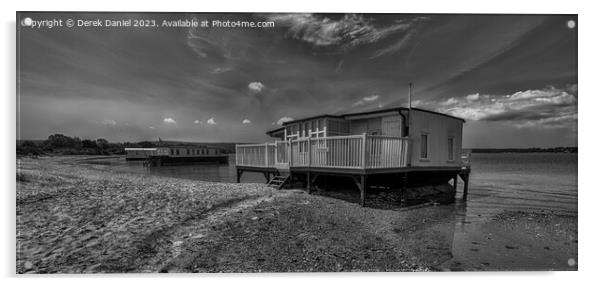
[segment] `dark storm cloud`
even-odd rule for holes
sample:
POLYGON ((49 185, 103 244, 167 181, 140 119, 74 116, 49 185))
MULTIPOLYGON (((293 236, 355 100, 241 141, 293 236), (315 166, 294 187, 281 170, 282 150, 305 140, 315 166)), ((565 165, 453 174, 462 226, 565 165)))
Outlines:
MULTIPOLYGON (((204 141, 261 141, 265 139, 264 131, 285 120, 318 114, 357 111, 406 104, 408 82, 413 81, 415 104, 468 118, 465 142, 468 147, 491 144, 478 138, 480 130, 499 128, 499 134, 528 129, 534 134, 559 135, 576 126, 576 29, 567 29, 566 20, 576 20, 574 16, 515 15, 424 15, 382 14, 376 15, 310 14, 153 14, 157 18, 173 19, 275 21, 275 28, 247 29, 243 28, 119 29, 20 29, 20 129, 24 138, 42 138, 51 133, 61 132, 82 137, 104 137, 114 140, 166 139, 204 141)), ((151 14, 69 14, 69 18, 134 18, 151 14)), ((574 142, 574 137, 556 136, 555 144, 570 145, 574 142)), ((66 16, 62 14, 34 14, 24 15, 36 19, 66 16)), ((525 136, 523 144, 541 144, 535 137, 525 136)))

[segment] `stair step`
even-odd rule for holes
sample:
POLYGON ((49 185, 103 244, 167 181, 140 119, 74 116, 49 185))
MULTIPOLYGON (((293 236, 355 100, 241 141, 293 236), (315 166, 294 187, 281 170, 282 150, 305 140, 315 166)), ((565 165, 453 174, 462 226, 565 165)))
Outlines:
POLYGON ((279 189, 281 189, 289 178, 288 174, 287 176, 278 175, 280 176, 274 176, 267 184, 268 186, 273 187, 279 189))

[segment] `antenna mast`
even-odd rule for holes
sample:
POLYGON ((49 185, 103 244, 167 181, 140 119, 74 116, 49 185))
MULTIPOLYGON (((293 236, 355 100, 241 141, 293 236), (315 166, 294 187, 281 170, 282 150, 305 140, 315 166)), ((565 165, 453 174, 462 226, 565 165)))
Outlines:
POLYGON ((412 100, 412 84, 411 81, 408 85, 408 135, 410 134, 411 118, 412 100))

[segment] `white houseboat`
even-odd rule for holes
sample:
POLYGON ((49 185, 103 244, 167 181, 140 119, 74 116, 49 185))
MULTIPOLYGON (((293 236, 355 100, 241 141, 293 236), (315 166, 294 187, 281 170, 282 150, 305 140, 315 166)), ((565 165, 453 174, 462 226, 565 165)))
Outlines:
POLYGON ((334 115, 328 114, 304 118, 284 123, 282 127, 266 132, 270 136, 276 138, 273 143, 236 145, 236 165, 238 182, 245 171, 263 172, 268 181, 275 181, 281 187, 299 178, 305 181, 308 191, 312 192, 314 180, 319 176, 348 176, 354 179, 360 191, 360 203, 364 205, 367 182, 371 177, 387 175, 399 177, 404 186, 413 182, 436 184, 453 179, 454 191, 457 184, 457 176, 461 177, 465 183, 464 198, 466 197, 470 169, 466 158, 462 152, 462 135, 464 119, 424 109, 399 107, 365 112, 334 115))

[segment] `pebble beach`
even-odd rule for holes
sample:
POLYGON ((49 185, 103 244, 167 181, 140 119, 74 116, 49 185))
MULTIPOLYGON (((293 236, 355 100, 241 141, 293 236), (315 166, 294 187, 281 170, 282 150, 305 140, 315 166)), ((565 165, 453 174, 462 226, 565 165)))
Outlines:
POLYGON ((402 209, 361 208, 358 204, 327 196, 306 193, 301 189, 276 190, 259 183, 219 183, 98 169, 93 166, 79 163, 79 158, 69 157, 18 158, 16 207, 17 225, 17 273, 59 273, 246 272, 429 271, 526 270, 577 270, 577 217, 551 212, 507 212, 475 222, 462 222, 458 215, 461 204, 402 209))

